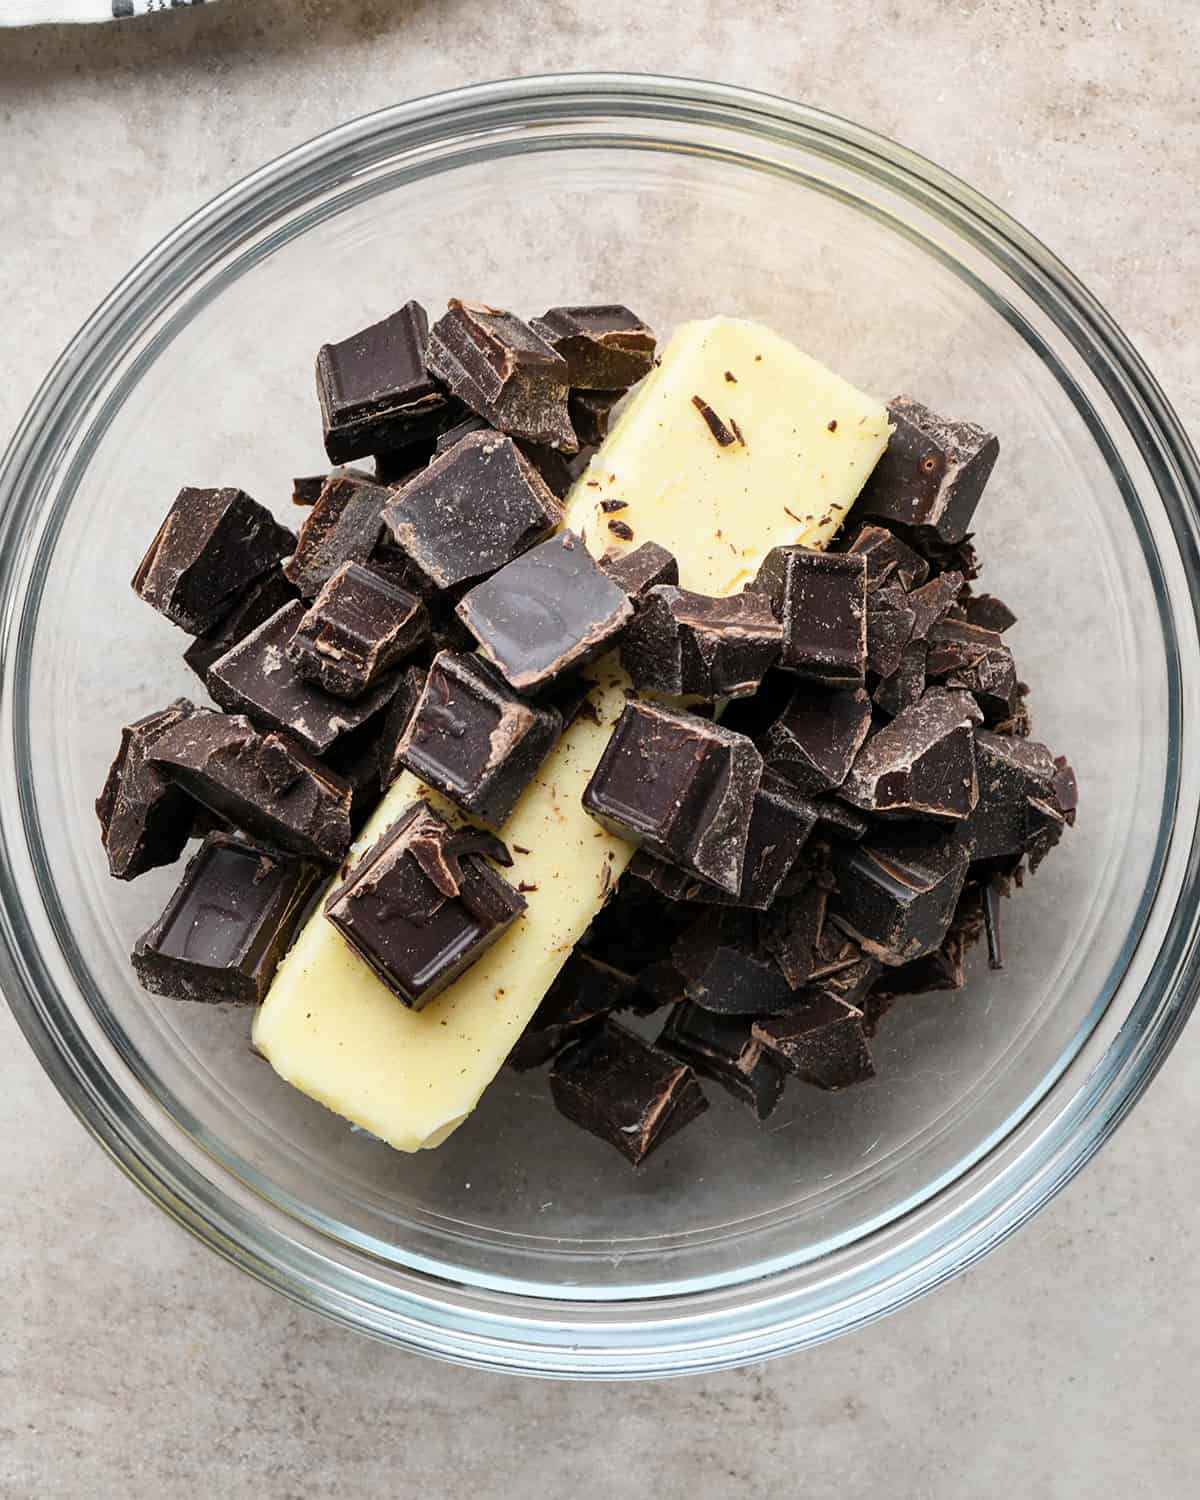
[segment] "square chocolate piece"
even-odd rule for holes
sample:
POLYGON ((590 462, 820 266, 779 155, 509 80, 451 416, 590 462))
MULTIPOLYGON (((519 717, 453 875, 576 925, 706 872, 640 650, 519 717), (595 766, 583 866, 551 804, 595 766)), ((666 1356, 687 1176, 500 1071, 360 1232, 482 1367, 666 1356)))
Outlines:
POLYGON ((687 1002, 673 1009, 655 1044, 660 1050, 693 1068, 700 1076, 717 1082, 735 1098, 752 1108, 760 1122, 772 1114, 783 1093, 784 1076, 777 1063, 765 1054, 761 1043, 752 1034, 752 1022, 749 1018, 720 1016, 687 1002))
POLYGON ((608 829, 732 894, 740 891, 750 821, 764 763, 750 739, 697 716, 640 701, 627 704, 585 791, 583 806, 608 829))
POLYGON ((559 1055, 551 1076, 551 1093, 558 1110, 571 1121, 616 1147, 636 1167, 656 1148, 704 1112, 708 1105, 692 1069, 650 1046, 631 1033, 608 1021, 593 1034, 559 1055))
POLYGON ((210 834, 187 866, 183 879, 158 921, 137 941, 131 959, 140 983, 149 991, 169 998, 214 1003, 260 1004, 287 947, 318 873, 315 867, 222 833, 210 834))
POLYGON ((151 759, 164 775, 221 818, 277 847, 321 863, 338 864, 351 841, 351 787, 292 742, 277 734, 260 735, 246 718, 201 710, 177 723, 156 738, 150 750, 151 759))
POLYGON ((678 585, 679 573, 677 560, 667 549, 652 541, 647 541, 627 552, 608 551, 600 561, 604 571, 636 601, 641 599, 648 590, 658 585, 678 585))
POLYGON ((816 552, 797 545, 774 548, 763 562, 753 589, 770 595, 775 614, 783 624, 781 667, 791 672, 832 687, 856 687, 864 682, 867 650, 866 609, 867 558, 862 554, 837 554, 816 552))
POLYGON ((285 573, 305 599, 313 599, 331 576, 346 562, 367 563, 378 548, 383 535, 383 509, 394 497, 391 489, 355 475, 335 474, 330 477, 302 526, 297 542, 295 555, 285 567, 285 573))
POLYGON ((847 551, 862 554, 867 557, 867 585, 869 591, 897 584, 905 590, 911 590, 924 584, 929 574, 929 562, 889 529, 873 525, 863 525, 847 551))
POLYGON ((264 508, 239 489, 200 489, 182 488, 131 582, 135 593, 192 636, 206 633, 232 608, 243 589, 293 550, 297 539, 264 508))
POLYGON ((437 589, 449 589, 492 573, 546 537, 562 522, 562 505, 511 439, 487 431, 467 435, 395 494, 384 511, 384 519, 397 545, 413 560, 437 589))
POLYGON ((419 800, 413 803, 353 868, 347 878, 325 901, 325 915, 347 942, 406 1006, 419 1010, 478 959, 526 907, 525 899, 478 853, 455 853, 455 831, 432 809, 419 800))
POLYGON ((672 959, 677 970, 684 976, 686 999, 707 1011, 726 1016, 762 1016, 785 1012, 796 1003, 797 996, 778 967, 759 945, 754 914, 735 910, 702 915, 672 944, 672 959))
POLYGON ((883 816, 945 820, 964 820, 976 805, 978 794, 974 750, 974 726, 982 722, 982 714, 969 693, 929 687, 920 699, 866 741, 841 789, 842 797, 853 805, 883 816))
POLYGON ((208 669, 216 660, 287 604, 298 598, 298 592, 280 566, 276 565, 249 585, 238 597, 230 611, 205 634, 196 638, 184 653, 184 661, 206 685, 208 669))
POLYGON ((496 670, 479 657, 443 651, 434 658, 424 689, 394 756, 420 779, 472 814, 496 828, 503 823, 561 733, 562 718, 554 708, 528 702, 512 690, 496 670))
POLYGON ((344 564, 329 580, 299 622, 287 650, 288 658, 302 677, 341 699, 357 700, 385 674, 409 654, 429 635, 429 615, 421 600, 399 588, 372 570, 352 562, 344 564))
POLYGON ((766 765, 804 792, 815 793, 839 787, 846 777, 871 728, 872 706, 864 689, 839 690, 806 683, 797 687, 784 713, 772 724, 760 741, 766 765))
POLYGON ((261 728, 287 733, 314 755, 323 755, 343 735, 361 726, 386 704, 399 684, 398 675, 392 674, 351 704, 304 680, 289 658, 289 647, 305 616, 304 604, 296 600, 282 608, 211 665, 206 679, 213 698, 229 712, 243 712, 261 728))
POLYGON ((842 846, 835 851, 833 863, 839 887, 829 909, 869 956, 894 967, 933 951, 942 943, 954 914, 967 872, 967 857, 951 837, 932 833, 923 839, 911 834, 891 839, 874 835, 862 846, 842 846))
POLYGON ((577 452, 578 444, 570 419, 567 404, 570 381, 567 364, 529 325, 505 310, 451 299, 446 313, 432 328, 427 353, 429 368, 457 398, 503 433, 567 453, 577 452))
POLYGON ((410 301, 394 314, 339 343, 322 345, 317 358, 317 386, 324 427, 325 445, 330 461, 336 464, 382 451, 402 448, 418 440, 431 437, 454 422, 461 410, 432 379, 426 367, 428 317, 419 303, 410 301))
POLYGON ((613 408, 625 394, 623 389, 611 390, 572 390, 568 402, 568 409, 571 421, 581 448, 599 446, 607 437, 613 408))
POLYGON ((515 689, 535 692, 595 659, 631 619, 634 610, 624 590, 611 580, 590 555, 582 540, 571 531, 562 531, 513 560, 469 591, 457 605, 457 613, 478 641, 482 655, 494 664, 515 689))
POLYGON ((691 695, 710 700, 752 696, 781 655, 782 629, 766 596, 751 592, 723 597, 712 597, 661 584, 646 591, 639 602, 637 613, 621 641, 621 659, 637 690, 675 696, 691 695))
POLYGON ((981 495, 997 459, 999 448, 997 438, 971 423, 949 421, 906 395, 889 401, 888 412, 895 429, 883 455, 869 477, 856 504, 857 513, 930 530, 944 543, 957 543, 965 538, 981 495))
POLYGON ((111 876, 124 880, 133 879, 151 869, 175 862, 191 835, 199 806, 183 789, 168 780, 148 757, 158 736, 196 712, 195 704, 180 698, 164 709, 139 719, 122 730, 121 744, 96 805, 111 876))
POLYGON ((862 1011, 818 990, 809 1004, 785 1016, 755 1022, 751 1032, 772 1059, 807 1083, 826 1090, 833 1090, 866 1081, 876 1074, 863 1024, 862 1011))
POLYGON ((540 318, 535 318, 530 325, 567 364, 568 384, 574 389, 623 391, 643 378, 652 368, 657 341, 651 329, 625 306, 614 305, 566 306, 551 308, 540 318))

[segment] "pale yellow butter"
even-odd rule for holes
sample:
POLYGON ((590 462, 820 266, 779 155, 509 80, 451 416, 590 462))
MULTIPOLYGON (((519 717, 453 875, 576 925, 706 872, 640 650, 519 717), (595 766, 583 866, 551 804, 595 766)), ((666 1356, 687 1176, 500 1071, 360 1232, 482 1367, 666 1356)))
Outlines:
MULTIPOLYGON (((594 668, 597 722, 582 716, 564 734, 500 831, 515 855, 509 879, 527 884, 527 911, 464 975, 419 1013, 406 1008, 345 944, 318 908, 281 965, 255 1022, 254 1042, 280 1075, 315 1099, 404 1151, 440 1144, 473 1108, 632 855, 632 847, 602 830, 583 810, 580 798, 625 702, 627 681, 612 658, 594 668)), ((771 546, 792 542, 823 546, 833 536, 887 442, 887 411, 770 331, 740 320, 720 318, 681 326, 664 351, 662 365, 643 383, 569 498, 567 525, 584 533, 593 553, 655 539, 679 557, 683 586, 713 594, 734 592, 748 581, 771 546), (721 448, 691 398, 697 394, 744 440, 721 448), (634 531, 634 541, 622 544, 606 523, 621 518, 634 531), (626 509, 604 513, 603 498, 622 498, 626 509)), ((462 815, 407 773, 390 788, 355 848, 357 858, 419 794, 458 822, 462 815)))

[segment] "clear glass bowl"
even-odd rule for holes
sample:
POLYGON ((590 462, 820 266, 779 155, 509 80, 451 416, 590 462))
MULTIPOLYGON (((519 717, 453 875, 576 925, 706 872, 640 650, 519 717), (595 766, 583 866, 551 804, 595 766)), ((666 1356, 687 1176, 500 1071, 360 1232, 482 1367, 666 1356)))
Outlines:
POLYGON ((1103 1141, 1164 1059, 1196 996, 1197 464, 1175 417, 1126 339, 1078 283, 1030 236, 958 180, 865 130, 794 104, 716 86, 642 77, 582 76, 496 84, 403 105, 337 129, 262 169, 200 211, 136 267, 75 339, 33 404, 0 473, 3 758, 0 981, 30 1042, 69 1103, 131 1177, 207 1243, 269 1284, 351 1326, 429 1353, 506 1370, 607 1377, 697 1371, 792 1350, 886 1312, 964 1266, 1036 1210, 1103 1141), (856 382, 885 396, 903 389, 997 429, 1004 451, 979 521, 988 581, 1022 616, 1012 638, 1032 689, 1038 734, 1075 760, 1084 794, 1079 827, 1008 910, 1008 967, 998 976, 976 966, 966 993, 897 1006, 878 1039, 879 1080, 838 1097, 796 1087, 764 1129, 716 1090, 711 1112, 635 1176, 611 1150, 558 1119, 541 1076, 501 1076, 471 1120, 438 1152, 397 1155, 287 1088, 249 1049, 247 1012, 167 1003, 139 992, 125 957, 176 878, 162 870, 128 886, 106 878, 92 807, 121 724, 195 685, 180 659, 184 638, 134 598, 127 581, 164 508, 181 484, 238 484, 286 514, 290 477, 323 465, 311 372, 314 351, 415 294, 434 307, 460 291, 531 311, 570 300, 624 298, 659 327, 721 309, 768 321, 856 382))

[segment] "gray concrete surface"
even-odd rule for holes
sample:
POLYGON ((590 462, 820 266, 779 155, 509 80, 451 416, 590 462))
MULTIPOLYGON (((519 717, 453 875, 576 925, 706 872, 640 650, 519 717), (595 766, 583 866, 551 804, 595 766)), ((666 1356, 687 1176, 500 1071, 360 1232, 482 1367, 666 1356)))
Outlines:
MULTIPOLYGON (((890 1495, 898 1500, 1193 1496, 1200 1482, 1193 1373, 1200 1359, 1200 1213, 1193 1162, 1200 1094, 1200 1032, 1185 1038, 1146 1101, 1094 1165, 1034 1223, 968 1275, 883 1324, 803 1357, 719 1377, 658 1386, 570 1387, 497 1379, 404 1357, 328 1327, 253 1285, 190 1241, 129 1186, 70 1117, 0 1010, 0 1496, 8 1497, 307 1497, 568 1494, 580 1500, 642 1492, 659 1497, 890 1495)), ((663 4, 653 0, 231 0, 121 28, 0 33, 0 434, 12 429, 49 362, 111 283, 166 229, 237 175, 322 128, 396 99, 498 75, 566 68, 636 66, 726 79, 806 99, 858 119, 942 161, 1008 208, 1066 257, 1135 338, 1193 430, 1200 430, 1200 344, 1196 332, 1200 221, 1193 184, 1200 161, 1200 12, 1182 0, 893 0, 663 4)))

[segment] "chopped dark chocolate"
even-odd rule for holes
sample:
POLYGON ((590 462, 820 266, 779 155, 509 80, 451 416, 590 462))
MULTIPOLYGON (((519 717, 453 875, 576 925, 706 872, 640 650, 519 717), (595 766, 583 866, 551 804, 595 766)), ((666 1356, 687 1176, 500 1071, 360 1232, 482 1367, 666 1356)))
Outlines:
POLYGON ((450 846, 455 831, 430 807, 418 800, 404 812, 325 901, 325 916, 404 1005, 420 1010, 449 983, 468 968, 526 907, 525 899, 479 853, 454 853, 450 846))
POLYGON ((757 1016, 781 1013, 796 1003, 796 995, 778 967, 760 947, 753 913, 732 909, 716 913, 704 913, 672 944, 672 961, 684 978, 686 999, 717 1014, 757 1016))
POLYGON ((992 725, 1011 720, 1021 709, 1021 694, 1011 651, 1005 645, 987 651, 967 647, 968 659, 941 676, 937 656, 944 648, 939 642, 930 646, 927 664, 928 675, 932 679, 941 678, 947 688, 970 691, 984 715, 985 721, 992 725))
POLYGON ((435 440, 431 438, 422 438, 402 448, 383 451, 374 454, 373 475, 363 476, 373 478, 376 483, 389 487, 398 487, 405 483, 430 461, 437 449, 435 440))
POLYGON ((562 721, 557 709, 528 701, 515 693, 492 666, 477 656, 440 652, 431 665, 425 687, 394 754, 397 761, 465 810, 495 827, 503 823, 561 733, 562 721))
POLYGON ((871 703, 864 689, 842 690, 827 688, 815 683, 797 686, 786 709, 760 739, 765 763, 801 790, 813 793, 841 787, 866 738, 871 725, 871 703))
POLYGON ((546 537, 562 520, 562 506, 512 440, 488 431, 467 435, 395 494, 383 515, 394 540, 440 590, 487 576, 546 537))
POLYGON ((621 659, 637 690, 672 695, 692 695, 709 700, 753 695, 766 672, 778 661, 783 633, 767 598, 754 592, 715 598, 664 584, 647 589, 621 641, 621 659))
POLYGON ((625 393, 623 389, 573 390, 569 396, 568 409, 573 427, 581 447, 599 446, 607 436, 612 410, 625 393))
POLYGON ((446 314, 431 329, 427 355, 430 370, 470 409, 486 418, 498 431, 570 454, 579 447, 566 406, 570 381, 567 362, 527 324, 507 311, 451 298, 446 314))
POLYGON ((287 649, 288 659, 302 677, 341 699, 357 700, 429 635, 429 616, 423 602, 368 568, 349 561, 333 574, 299 621, 287 649))
POLYGON ((386 790, 405 768, 398 757, 398 752, 413 714, 422 696, 428 676, 428 667, 409 663, 401 672, 399 686, 387 709, 378 741, 379 771, 382 789, 386 790))
POLYGON ((812 804, 817 816, 817 829, 823 836, 855 842, 863 838, 869 828, 869 820, 861 813, 840 800, 836 795, 814 798, 812 804))
POLYGON ((640 600, 650 588, 660 585, 678 585, 679 573, 677 560, 667 549, 652 541, 647 541, 628 551, 609 550, 601 560, 602 569, 636 601, 640 600))
POLYGON ((896 671, 878 683, 873 694, 873 701, 884 712, 895 717, 918 702, 925 690, 928 647, 925 641, 911 641, 903 648, 896 671))
MULTIPOLYGON (((976 732, 976 761, 979 786, 979 801, 961 831, 972 860, 1012 864, 1055 827, 1055 815, 1047 819, 1045 809, 1054 805, 1053 784, 1057 769, 1053 756, 1044 745, 1025 738, 998 735, 983 729, 976 732)), ((1056 815, 1061 833, 1062 814, 1056 815)))
POLYGON ((865 525, 860 528, 848 552, 863 554, 867 559, 867 583, 868 591, 896 584, 906 590, 911 590, 923 584, 929 576, 929 563, 893 532, 885 528, 872 525, 865 525))
POLYGON ((869 738, 858 755, 842 787, 841 795, 854 805, 884 816, 957 820, 965 818, 976 805, 978 794, 975 764, 973 726, 982 721, 982 714, 969 694, 928 687, 920 700, 869 738))
POLYGON ((294 556, 285 567, 286 574, 304 598, 313 599, 331 576, 346 562, 368 563, 380 542, 383 531, 382 511, 392 498, 391 489, 357 476, 342 473, 331 476, 301 529, 294 556))
POLYGON ((1002 600, 988 593, 969 595, 960 599, 959 604, 967 621, 971 624, 998 633, 1003 633, 1017 623, 1017 617, 1002 600))
POLYGON ((439 456, 454 446, 464 437, 472 433, 483 431, 495 431, 485 419, 477 415, 469 415, 444 432, 436 439, 434 451, 435 456, 439 456))
POLYGON ((706 1110, 707 1102, 691 1067, 677 1062, 611 1021, 604 1021, 594 1033, 558 1055, 551 1077, 551 1094, 558 1109, 568 1119, 617 1148, 634 1165, 638 1167, 653 1150, 706 1110))
POLYGON ((260 1004, 288 944, 318 873, 315 867, 223 833, 211 833, 188 863, 182 880, 158 921, 136 942, 131 960, 143 988, 168 998, 213 1003, 260 1004))
POLYGON ((781 666, 789 671, 832 687, 860 686, 864 680, 867 647, 866 594, 867 559, 863 554, 825 554, 794 545, 774 548, 763 562, 753 588, 770 596, 774 610, 783 627, 781 666))
POLYGON ((907 603, 908 598, 903 589, 897 585, 878 588, 868 596, 867 613, 867 668, 885 679, 899 670, 905 648, 909 643, 915 620, 915 612, 907 603))
POLYGON ((817 991, 809 1003, 785 1016, 755 1021, 751 1034, 779 1064, 805 1082, 826 1090, 835 1090, 866 1081, 875 1076, 875 1068, 863 1026, 863 1012, 831 995, 817 991))
POLYGON ((741 884, 738 892, 732 895, 640 849, 630 865, 631 873, 671 899, 765 910, 770 907, 817 820, 813 804, 780 778, 765 770, 755 796, 747 839, 741 884))
POLYGON ((425 362, 429 323, 424 308, 412 300, 394 314, 339 343, 323 345, 317 357, 317 387, 324 426, 325 446, 330 460, 335 463, 403 447, 436 434, 457 420, 461 409, 431 378, 425 362))
POLYGON ((758 920, 758 939, 762 948, 773 958, 791 989, 799 989, 811 980, 817 960, 816 949, 824 927, 828 892, 813 880, 796 890, 782 896, 758 920))
POLYGON ((516 1071, 526 1071, 550 1061, 567 1045, 593 1030, 601 1018, 615 1010, 626 1008, 634 1003, 634 978, 583 953, 575 952, 570 956, 547 992, 508 1058, 508 1064, 516 1071))
POLYGON ((956 603, 964 583, 962 573, 951 571, 939 575, 921 587, 910 592, 907 599, 908 607, 915 613, 911 635, 914 640, 926 640, 935 626, 939 623, 956 603))
POLYGON ((975 509, 999 453, 997 438, 971 423, 947 421, 910 397, 901 395, 888 403, 889 416, 895 428, 883 455, 869 477, 856 503, 856 513, 932 530, 943 542, 958 543, 966 537, 975 509))
POLYGON ((737 440, 737 435, 719 416, 702 396, 697 394, 692 397, 692 404, 700 414, 718 445, 724 447, 733 445, 737 440))
POLYGON ((752 1036, 750 1018, 718 1015, 690 1003, 684 1003, 673 1008, 655 1044, 660 1050, 693 1068, 701 1076, 719 1084, 738 1100, 752 1108, 759 1120, 765 1120, 772 1114, 783 1093, 784 1077, 778 1065, 763 1053, 762 1044, 752 1036))
POLYGON ((596 915, 579 945, 579 949, 615 967, 641 977, 648 967, 668 958, 672 941, 693 921, 694 911, 685 905, 662 899, 642 881, 625 874, 605 906, 596 915))
POLYGON ((567 306, 551 308, 540 318, 533 319, 530 326, 566 362, 570 387, 588 391, 624 391, 648 374, 653 364, 656 342, 653 331, 626 307, 615 305, 567 306))
POLYGON ((633 617, 633 608, 625 591, 600 568, 578 536, 565 529, 518 557, 469 591, 457 605, 457 613, 479 642, 480 651, 517 690, 537 691, 595 659, 633 617))
POLYGON ((748 830, 764 763, 749 739, 691 714, 641 702, 631 702, 625 707, 583 796, 583 806, 607 828, 731 893, 740 890, 748 830))
POLYGON ((295 506, 308 507, 315 503, 328 478, 328 473, 323 474, 297 477, 292 480, 292 499, 295 506))
POLYGON ((181 698, 161 710, 137 720, 122 730, 121 744, 95 806, 112 877, 124 880, 134 879, 148 870, 175 862, 193 832, 198 805, 182 788, 166 779, 149 757, 157 737, 196 712, 195 704, 181 698))
POLYGON ((177 626, 193 635, 203 635, 232 609, 243 590, 294 549, 296 536, 276 522, 270 513, 238 488, 200 489, 182 488, 133 577, 133 590, 177 626))
POLYGON ((885 833, 871 834, 870 841, 858 846, 841 846, 833 852, 838 888, 831 900, 831 914, 868 954, 886 965, 901 965, 936 949, 945 938, 966 878, 967 860, 950 837, 919 836, 906 829, 890 839, 885 833))
POLYGON ((307 754, 302 748, 277 734, 260 735, 247 718, 201 710, 164 731, 151 745, 151 758, 162 773, 231 824, 278 847, 326 864, 337 864, 351 842, 351 789, 348 783, 307 754))
POLYGON ((394 672, 352 703, 337 698, 303 678, 290 661, 288 649, 306 613, 302 602, 293 600, 210 665, 206 681, 213 698, 229 712, 243 712, 261 728, 287 732, 314 755, 323 755, 341 736, 359 727, 380 710, 397 689, 399 678, 394 672))
POLYGON ((1055 774, 1052 780, 1052 801, 1062 814, 1068 826, 1074 826, 1078 804, 1078 788, 1075 773, 1065 757, 1055 757, 1055 774))
POLYGON ((226 615, 204 635, 197 637, 184 653, 184 661, 203 682, 207 683, 207 673, 211 664, 287 604, 299 597, 295 588, 278 564, 247 586, 226 615))

